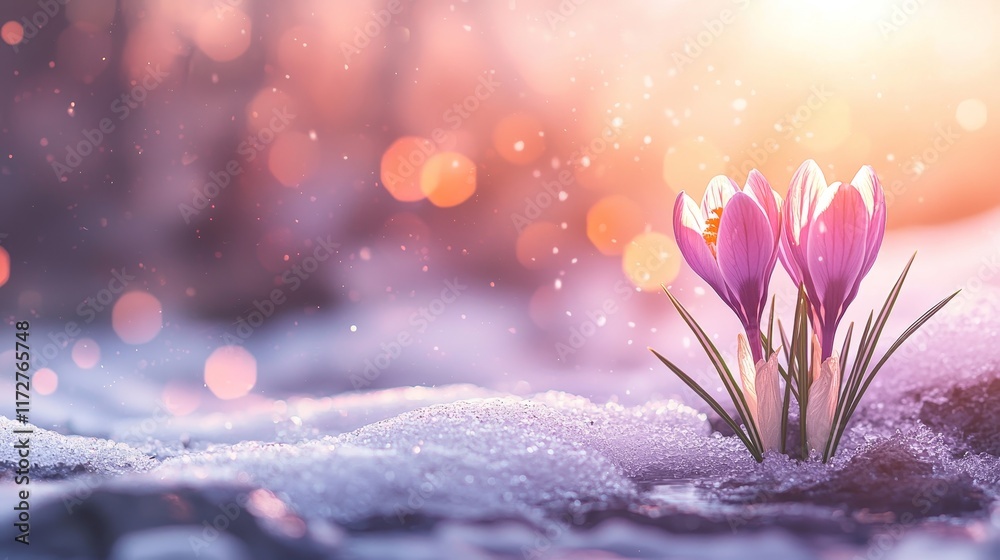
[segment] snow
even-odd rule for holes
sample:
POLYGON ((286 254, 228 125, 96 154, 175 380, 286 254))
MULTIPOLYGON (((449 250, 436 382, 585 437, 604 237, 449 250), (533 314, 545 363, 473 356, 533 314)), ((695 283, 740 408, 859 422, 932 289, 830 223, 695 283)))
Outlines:
MULTIPOLYGON (((1000 344, 1000 290, 993 284, 971 282, 979 265, 940 266, 954 240, 920 241, 929 249, 921 254, 887 331, 881 349, 925 308, 957 286, 969 292, 890 359, 862 402, 837 456, 828 464, 798 462, 772 453, 758 465, 735 438, 712 432, 719 425, 704 405, 655 364, 641 370, 558 378, 553 372, 516 372, 506 382, 394 388, 324 396, 252 397, 236 405, 205 407, 185 416, 109 409, 107 397, 82 413, 49 405, 38 412, 59 430, 32 429, 33 514, 39 535, 60 531, 60 542, 37 541, 31 550, 38 558, 76 553, 124 559, 154 558, 151 549, 184 558, 222 511, 238 511, 236 519, 201 551, 200 558, 320 558, 334 553, 353 558, 731 558, 760 557, 821 559, 819 543, 835 543, 842 556, 898 559, 995 558, 1000 551, 1000 344), (553 385, 576 389, 531 391, 553 385)), ((889 285, 906 257, 891 247, 867 284, 889 285)), ((0 492, 14 493, 15 448, 0 445, 0 492)), ((693 364, 698 356, 675 330, 664 330, 664 344, 693 364)), ((885 290, 865 289, 851 311, 857 315, 879 305, 885 290)), ((9 550, 10 511, 0 513, 0 557, 9 550)), ((18 423, 0 417, 2 441, 14 443, 18 423)), ((86 395, 91 383, 66 378, 60 384, 86 395)), ((156 395, 138 382, 129 382, 139 399, 156 395)), ((975 251, 994 251, 984 241, 975 251)))
POLYGON ((534 398, 509 397, 472 399, 425 407, 343 434, 295 444, 243 443, 212 452, 192 454, 166 460, 151 476, 179 480, 220 482, 245 472, 253 482, 288 497, 292 506, 305 516, 330 518, 341 523, 357 523, 373 518, 404 517, 415 514, 482 519, 517 517, 538 521, 543 511, 585 510, 592 507, 622 506, 637 497, 636 485, 625 475, 636 475, 673 456, 680 461, 674 468, 694 472, 703 467, 683 463, 679 456, 697 457, 693 452, 705 448, 726 449, 722 439, 709 437, 707 421, 691 409, 674 402, 655 403, 631 409, 612 404, 598 406, 585 399, 561 393, 547 393, 534 398), (332 465, 339 476, 328 476, 332 465))
POLYGON ((154 461, 127 445, 109 440, 77 436, 66 436, 28 424, 23 424, 0 416, 0 440, 8 443, 0 447, 0 482, 12 482, 20 457, 15 445, 27 441, 31 465, 31 480, 58 480, 83 475, 113 476, 148 470, 156 465, 154 461), (30 434, 16 433, 17 430, 31 430, 30 434))

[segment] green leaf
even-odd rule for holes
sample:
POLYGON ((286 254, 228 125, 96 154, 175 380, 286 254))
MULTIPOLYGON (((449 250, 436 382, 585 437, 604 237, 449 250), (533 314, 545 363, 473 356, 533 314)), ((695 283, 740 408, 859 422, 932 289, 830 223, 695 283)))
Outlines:
MULTIPOLYGON (((840 358, 841 371, 843 372, 846 368, 846 362, 847 364, 850 348, 850 344, 854 327, 854 322, 851 322, 848 328, 842 347, 840 358)), ((842 386, 839 390, 843 390, 843 383, 846 379, 842 374, 841 377, 842 386)))
POLYGON ((806 436, 806 412, 808 408, 808 394, 811 381, 808 360, 809 349, 808 345, 809 341, 808 333, 809 327, 809 321, 808 317, 809 303, 803 286, 800 286, 795 310, 795 314, 791 336, 793 348, 791 354, 796 360, 794 364, 797 381, 799 410, 800 416, 799 420, 800 426, 800 444, 803 458, 808 458, 808 446, 806 436))
POLYGON ((741 388, 736 385, 735 379, 718 350, 700 326, 678 300, 663 286, 664 291, 668 296, 680 315, 695 336, 719 374, 743 422, 748 428, 750 438, 759 453, 763 448, 757 427, 754 422, 741 388))
POLYGON ((882 332, 895 304, 906 277, 915 258, 916 252, 910 258, 889 294, 869 332, 870 338, 864 341, 865 344, 864 353, 859 351, 858 360, 855 364, 855 369, 859 371, 866 371, 876 348, 882 332))
POLYGON ((863 396, 877 374, 890 357, 905 341, 962 291, 958 290, 940 301, 923 314, 902 333, 893 343, 882 357, 867 375, 863 384, 860 389, 849 404, 849 408, 844 416, 844 423, 839 428, 836 440, 832 445, 830 452, 830 457, 834 454, 846 427, 847 422, 853 415, 863 396))
MULTIPOLYGON (((940 301, 922 315, 899 336, 873 368, 869 369, 875 351, 884 328, 897 300, 903 284, 916 256, 915 252, 907 263, 885 301, 877 317, 873 320, 874 312, 870 313, 860 341, 856 358, 850 370, 850 374, 837 405, 828 446, 824 453, 824 462, 835 454, 848 424, 861 400, 878 372, 900 345, 959 293, 958 291, 940 301)), ((845 342, 845 351, 849 348, 845 342)))
POLYGON ((766 347, 768 350, 767 355, 764 359, 769 359, 774 352, 773 341, 774 313, 775 309, 775 296, 772 297, 769 313, 766 347))
POLYGON ((687 385, 719 415, 723 420, 732 429, 754 457, 759 463, 763 458, 740 426, 738 426, 725 410, 710 394, 701 387, 688 375, 678 367, 663 356, 653 349, 649 348, 652 353, 687 385))

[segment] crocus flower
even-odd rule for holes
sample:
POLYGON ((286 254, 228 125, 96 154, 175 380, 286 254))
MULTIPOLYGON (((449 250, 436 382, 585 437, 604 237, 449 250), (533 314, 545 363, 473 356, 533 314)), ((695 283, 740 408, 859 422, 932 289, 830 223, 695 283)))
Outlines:
POLYGON ((780 449, 781 420, 782 416, 782 397, 779 390, 777 352, 773 353, 767 361, 763 360, 753 361, 746 337, 741 332, 738 336, 737 350, 740 378, 744 396, 753 422, 757 427, 764 451, 776 450, 780 449))
POLYGON ((841 380, 839 357, 836 353, 822 361, 820 356, 821 346, 818 337, 814 332, 811 366, 810 372, 811 380, 808 396, 808 405, 806 413, 806 439, 810 449, 814 449, 824 454, 828 442, 838 400, 841 380))
POLYGON ((749 338, 754 362, 763 359, 760 331, 760 321, 765 308, 769 283, 777 257, 781 225, 780 198, 757 170, 752 170, 743 189, 726 176, 717 176, 709 183, 700 207, 683 191, 677 196, 674 208, 674 234, 680 251, 693 270, 710 285, 739 318, 749 338))
POLYGON ((814 161, 806 160, 794 174, 784 206, 784 226, 781 238, 781 261, 796 285, 803 285, 810 304, 811 322, 821 342, 823 360, 832 355, 835 332, 846 309, 856 296, 861 281, 873 265, 884 235, 886 216, 885 198, 880 182, 871 166, 863 166, 849 185, 838 182, 828 185, 822 171, 814 161))

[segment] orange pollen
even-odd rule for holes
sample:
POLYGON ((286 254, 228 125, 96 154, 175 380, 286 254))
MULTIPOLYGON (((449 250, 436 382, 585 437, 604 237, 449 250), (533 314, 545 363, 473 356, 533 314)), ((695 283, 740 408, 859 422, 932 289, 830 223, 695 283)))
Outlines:
POLYGON ((721 207, 712 210, 709 216, 706 220, 706 228, 703 233, 703 237, 706 243, 712 250, 714 255, 717 242, 720 222, 723 210, 721 207))

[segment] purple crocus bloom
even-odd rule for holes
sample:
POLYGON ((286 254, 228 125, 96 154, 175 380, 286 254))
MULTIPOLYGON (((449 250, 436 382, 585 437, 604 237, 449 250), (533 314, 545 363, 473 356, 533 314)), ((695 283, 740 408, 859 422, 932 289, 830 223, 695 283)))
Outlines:
POLYGON ((880 182, 871 166, 863 166, 849 185, 838 182, 828 185, 820 167, 812 160, 806 160, 793 175, 784 209, 784 226, 781 238, 781 261, 796 285, 804 286, 810 305, 811 321, 821 343, 823 361, 832 355, 835 333, 847 307, 856 297, 861 281, 873 265, 884 235, 886 216, 885 198, 880 182))
POLYGON ((677 196, 674 208, 674 235, 681 253, 694 271, 707 282, 740 319, 749 340, 754 363, 764 359, 761 341, 760 321, 765 308, 770 278, 776 262, 781 225, 781 199, 771 188, 765 177, 756 170, 752 170, 743 189, 726 176, 717 176, 710 181, 700 207, 683 191, 677 196))

